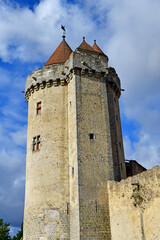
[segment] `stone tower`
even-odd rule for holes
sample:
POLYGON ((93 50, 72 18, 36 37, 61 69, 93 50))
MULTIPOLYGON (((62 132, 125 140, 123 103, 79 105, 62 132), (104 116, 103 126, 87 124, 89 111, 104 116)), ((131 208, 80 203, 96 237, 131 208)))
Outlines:
POLYGON ((103 240, 110 239, 110 226, 109 222, 107 188, 106 187, 108 180, 120 180, 125 177, 125 168, 123 147, 118 99, 121 93, 120 81, 114 69, 108 66, 108 58, 101 50, 96 43, 91 47, 84 39, 80 46, 73 52, 63 37, 62 41, 43 68, 36 70, 29 75, 26 81, 25 98, 28 103, 28 123, 27 146, 26 177, 25 205, 24 218, 24 240, 86 240, 91 239, 103 240))

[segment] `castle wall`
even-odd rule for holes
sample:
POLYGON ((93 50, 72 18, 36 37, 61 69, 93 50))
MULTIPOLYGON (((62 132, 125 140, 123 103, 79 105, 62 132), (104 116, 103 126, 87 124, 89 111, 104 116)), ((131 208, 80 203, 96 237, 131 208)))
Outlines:
POLYGON ((27 147, 26 185, 25 200, 24 225, 24 240, 34 240, 69 239, 69 214, 67 209, 69 203, 68 154, 68 143, 67 110, 67 86, 50 87, 49 89, 47 86, 43 89, 39 88, 39 90, 34 92, 29 98, 28 107, 28 124, 27 147), (40 150, 35 152, 33 150, 33 146, 32 141, 33 137, 40 135, 40 150), (39 115, 36 114, 36 105, 40 100, 42 103, 42 113, 39 115))
POLYGON ((105 80, 100 75, 96 77, 94 74, 90 76, 87 74, 81 75, 81 71, 77 69, 76 78, 77 118, 78 142, 78 170, 79 200, 80 233, 80 239, 84 240, 93 239, 101 240, 106 239, 104 240, 110 239, 110 234, 109 217, 107 195, 106 188, 108 179, 114 179, 113 173, 112 156, 109 119, 106 84, 105 80))
POLYGON ((112 181, 109 181, 108 185, 109 201, 110 221, 111 227, 111 232, 112 240, 156 240, 160 239, 160 216, 159 212, 160 206, 160 165, 150 170, 144 172, 133 177, 130 177, 125 180, 122 180, 120 183, 112 181))

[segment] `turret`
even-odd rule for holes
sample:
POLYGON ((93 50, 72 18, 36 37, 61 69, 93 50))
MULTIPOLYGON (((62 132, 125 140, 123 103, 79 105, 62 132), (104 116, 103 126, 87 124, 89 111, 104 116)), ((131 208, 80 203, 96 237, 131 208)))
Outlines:
POLYGON ((27 145, 26 174, 25 209, 24 216, 24 240, 30 240, 69 239, 73 240, 88 239, 110 239, 110 230, 108 206, 107 185, 107 180, 119 180, 125 177, 124 156, 120 122, 120 118, 118 102, 121 92, 120 81, 114 69, 108 67, 108 58, 101 50, 95 42, 92 48, 84 39, 78 48, 73 52, 63 37, 62 41, 58 47, 46 63, 42 69, 35 70, 26 80, 25 98, 28 103, 28 122, 27 145))

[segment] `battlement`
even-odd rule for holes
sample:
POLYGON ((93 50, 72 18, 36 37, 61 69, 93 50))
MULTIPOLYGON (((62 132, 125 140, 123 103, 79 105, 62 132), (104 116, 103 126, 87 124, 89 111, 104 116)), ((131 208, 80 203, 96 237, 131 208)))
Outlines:
POLYGON ((113 86, 119 97, 120 95, 120 81, 116 72, 114 68, 108 67, 108 57, 104 55, 98 53, 90 52, 76 50, 76 51, 72 53, 69 59, 64 63, 48 65, 34 71, 28 76, 26 80, 25 91, 25 100, 28 102, 30 95, 39 90, 39 88, 43 89, 46 87, 59 86, 59 85, 63 86, 69 83, 72 78, 72 75, 78 71, 82 75, 95 76, 95 78, 102 77, 107 82, 113 86))

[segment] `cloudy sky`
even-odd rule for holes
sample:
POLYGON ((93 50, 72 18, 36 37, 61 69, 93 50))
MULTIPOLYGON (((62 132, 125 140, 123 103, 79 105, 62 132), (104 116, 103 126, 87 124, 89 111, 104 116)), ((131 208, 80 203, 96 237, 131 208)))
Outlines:
POLYGON ((95 38, 98 44, 109 57, 110 60, 109 65, 115 68, 121 80, 122 88, 126 89, 122 94, 120 102, 125 153, 126 159, 135 159, 147 168, 151 168, 160 164, 160 92, 160 0, 136 0, 132 1, 124 0, 35 0, 0 0, 0 217, 11 223, 12 228, 12 232, 16 231, 21 224, 23 217, 24 187, 25 177, 25 156, 27 121, 27 105, 24 100, 24 96, 23 92, 27 75, 37 68, 41 68, 61 41, 62 32, 60 28, 61 23, 65 25, 67 30, 67 42, 73 50, 81 44, 84 35, 88 44, 92 44, 95 38))

